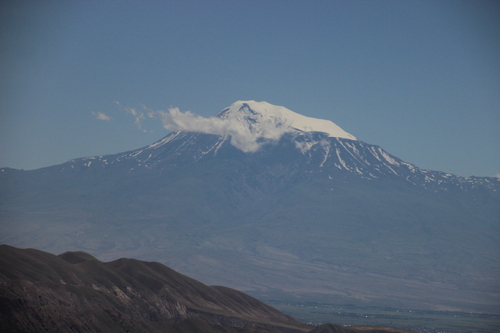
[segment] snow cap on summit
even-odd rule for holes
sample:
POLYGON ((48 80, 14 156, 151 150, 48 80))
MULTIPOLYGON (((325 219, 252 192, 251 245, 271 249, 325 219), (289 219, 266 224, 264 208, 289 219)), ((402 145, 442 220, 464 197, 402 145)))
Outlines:
POLYGON ((354 136, 346 132, 331 121, 307 117, 294 112, 282 106, 276 106, 266 102, 252 101, 238 101, 218 113, 215 117, 205 118, 189 112, 182 112, 177 108, 172 108, 160 114, 165 128, 174 131, 185 131, 209 134, 230 136, 232 145, 245 152, 256 152, 263 145, 270 141, 278 141, 284 133, 297 132, 325 132, 331 137, 338 137, 353 140, 357 140, 354 136))
POLYGON ((263 133, 262 137, 267 137, 267 134, 273 136, 270 132, 281 132, 280 136, 285 132, 291 132, 295 130, 306 132, 323 132, 329 134, 329 137, 336 137, 357 140, 354 136, 348 133, 331 121, 304 116, 294 112, 282 106, 273 105, 264 101, 260 102, 251 100, 247 101, 238 101, 221 111, 216 117, 223 119, 233 119, 238 120, 243 123, 248 123, 254 131, 263 133))

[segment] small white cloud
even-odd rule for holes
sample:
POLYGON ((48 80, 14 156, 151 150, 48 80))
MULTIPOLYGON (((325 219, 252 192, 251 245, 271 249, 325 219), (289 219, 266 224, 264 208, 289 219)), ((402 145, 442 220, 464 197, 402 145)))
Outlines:
MULTIPOLYGON (((145 113, 142 111, 138 110, 134 108, 129 107, 125 107, 124 109, 127 113, 131 114, 134 118, 134 123, 137 127, 140 130, 144 132, 148 132, 147 130, 143 128, 142 123, 145 118, 145 113)), ((149 118, 149 112, 147 112, 149 118)))
POLYGON ((500 173, 499 173, 494 176, 495 177, 500 179, 500 173))
POLYGON ((92 112, 92 114, 97 118, 95 119, 106 121, 111 121, 112 119, 112 118, 101 112, 92 112))
POLYGON ((143 123, 149 118, 157 118, 158 116, 155 111, 150 110, 145 106, 141 104, 141 108, 135 108, 127 106, 122 105, 119 101, 113 101, 118 107, 119 109, 132 116, 134 120, 134 125, 141 131, 145 133, 150 133, 155 131, 147 129, 146 130, 147 124, 143 123))

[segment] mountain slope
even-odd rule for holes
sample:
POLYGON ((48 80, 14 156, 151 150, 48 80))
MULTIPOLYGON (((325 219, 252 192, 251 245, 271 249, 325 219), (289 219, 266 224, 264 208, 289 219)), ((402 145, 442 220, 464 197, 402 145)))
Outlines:
POLYGON ((254 102, 238 102, 220 112, 218 118, 237 119, 217 128, 239 129, 240 145, 259 144, 255 152, 243 152, 233 141, 234 135, 175 131, 150 146, 120 154, 76 159, 60 165, 31 171, 0 169, 0 216, 2 220, 0 241, 17 246, 35 247, 57 253, 70 249, 87 251, 107 261, 124 256, 160 261, 206 283, 220 283, 264 297, 292 293, 321 300, 333 298, 348 302, 374 302, 426 308, 494 311, 499 301, 500 287, 496 278, 500 273, 499 253, 500 182, 497 178, 461 177, 436 171, 424 170, 403 161, 374 145, 322 131, 333 123, 320 120, 304 121, 292 115, 293 121, 275 120, 289 111, 254 102), (276 124, 276 131, 264 135, 270 123, 276 124), (304 131, 310 124, 321 124, 310 128, 317 131, 304 131))
POLYGON ((2 264, 0 274, 2 285, 2 331, 14 330, 36 332, 46 329, 62 331, 70 330, 103 331, 131 330, 137 332, 165 331, 162 326, 191 319, 198 319, 208 327, 215 326, 227 327, 224 331, 231 331, 231 327, 252 327, 266 331, 278 330, 291 332, 308 330, 309 327, 244 294, 232 289, 220 287, 209 287, 176 272, 158 263, 124 259, 104 263, 83 252, 67 252, 57 257, 53 255, 32 249, 22 250, 2 245, 0 247, 2 264))
MULTIPOLYGON (((222 287, 210 287, 176 272, 156 262, 145 262, 132 259, 121 259, 104 264, 85 252, 66 252, 58 256, 32 249, 19 249, 0 244, 0 329, 4 332, 43 332, 47 331, 114 332, 132 331, 137 332, 300 332, 312 330, 312 326, 304 324, 249 296, 230 288, 222 287)), ((389 332, 380 328, 370 328, 369 332, 389 332)), ((355 328, 346 331, 339 326, 338 332, 358 332, 355 328)))

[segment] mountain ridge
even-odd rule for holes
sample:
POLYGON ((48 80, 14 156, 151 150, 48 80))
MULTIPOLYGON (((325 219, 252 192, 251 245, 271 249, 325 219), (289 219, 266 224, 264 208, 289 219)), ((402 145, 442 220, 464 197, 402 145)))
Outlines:
MULTIPOLYGON (((304 324, 249 296, 227 287, 208 286, 181 274, 159 263, 122 258, 105 264, 85 252, 66 252, 58 256, 34 249, 19 249, 5 245, 0 245, 0 319, 0 327, 3 332, 41 332, 45 331, 114 332, 130 331, 137 332, 163 332, 167 331, 184 332, 282 332, 296 333, 310 331, 314 326, 304 324)), ((354 327, 345 329, 339 326, 338 332, 360 332, 354 327)), ((366 332, 390 332, 381 327, 374 327, 366 332)), ((397 332, 408 332, 403 330, 393 330, 397 332)))

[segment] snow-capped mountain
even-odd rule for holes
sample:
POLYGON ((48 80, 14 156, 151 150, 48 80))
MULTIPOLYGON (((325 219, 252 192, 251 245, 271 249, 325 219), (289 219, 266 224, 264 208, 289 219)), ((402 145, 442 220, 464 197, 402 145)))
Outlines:
POLYGON ((209 119, 172 111, 165 115, 164 124, 175 131, 149 146, 118 154, 75 159, 63 164, 31 171, 0 169, 0 217, 2 221, 1 242, 20 247, 33 247, 56 253, 68 250, 84 250, 105 260, 126 256, 159 261, 206 283, 223 284, 261 295, 293 293, 302 297, 337 297, 347 302, 363 300, 379 303, 432 308, 486 309, 498 299, 500 288, 496 278, 500 272, 498 256, 500 240, 500 179, 484 177, 462 177, 437 171, 423 170, 392 155, 380 147, 360 141, 330 121, 305 117, 287 109, 264 102, 238 101, 209 119))
POLYGON ((449 191, 451 186, 465 191, 480 187, 496 192, 500 183, 499 178, 487 177, 462 177, 447 173, 421 169, 394 156, 377 146, 360 141, 331 121, 307 117, 291 111, 284 107, 270 104, 266 102, 238 101, 221 111, 214 117, 207 120, 217 124, 218 129, 214 131, 210 125, 206 132, 223 133, 219 135, 195 132, 175 131, 158 141, 146 147, 117 155, 99 156, 73 160, 62 165, 62 169, 96 166, 108 166, 118 162, 126 161, 133 162, 130 171, 140 168, 152 169, 158 166, 166 166, 171 161, 197 162, 203 159, 216 157, 220 150, 233 150, 229 145, 241 151, 241 158, 252 159, 264 159, 274 154, 276 150, 288 149, 288 153, 309 172, 320 173, 330 179, 336 174, 350 173, 365 179, 398 179, 413 185, 431 189, 449 191))

